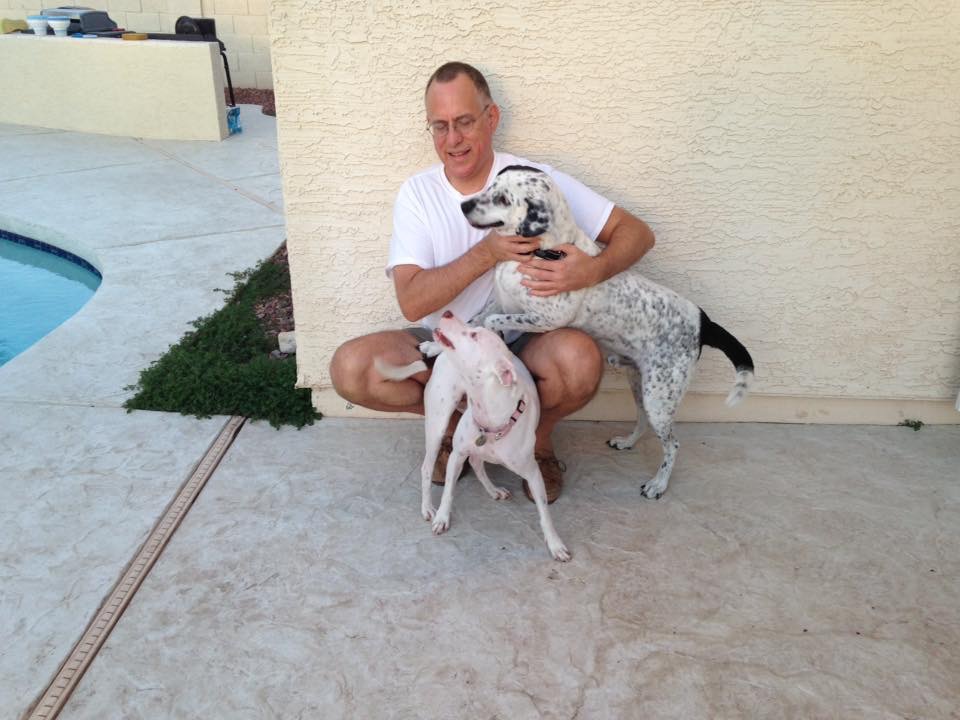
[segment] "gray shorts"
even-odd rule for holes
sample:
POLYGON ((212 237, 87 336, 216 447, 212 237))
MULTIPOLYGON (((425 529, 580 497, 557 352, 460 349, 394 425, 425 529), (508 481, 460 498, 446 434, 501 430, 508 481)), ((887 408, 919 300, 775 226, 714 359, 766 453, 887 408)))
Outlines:
MULTIPOLYGON (((537 333, 523 333, 511 343, 508 346, 512 353, 518 356, 537 333)), ((415 336, 420 341, 427 341, 433 339, 432 331, 422 326, 412 326, 403 329, 415 336)), ((433 365, 429 361, 428 365, 433 365)))

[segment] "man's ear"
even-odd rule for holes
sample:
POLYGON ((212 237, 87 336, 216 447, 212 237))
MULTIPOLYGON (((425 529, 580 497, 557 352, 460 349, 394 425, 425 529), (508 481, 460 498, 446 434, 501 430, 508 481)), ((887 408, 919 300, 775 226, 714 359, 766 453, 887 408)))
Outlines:
POLYGON ((506 387, 514 385, 517 381, 515 370, 512 362, 504 357, 500 357, 495 363, 494 369, 497 377, 501 384, 506 387))
POLYGON ((546 232, 549 226, 549 212, 544 202, 535 200, 527 200, 527 214, 517 231, 518 235, 524 237, 536 237, 546 232))

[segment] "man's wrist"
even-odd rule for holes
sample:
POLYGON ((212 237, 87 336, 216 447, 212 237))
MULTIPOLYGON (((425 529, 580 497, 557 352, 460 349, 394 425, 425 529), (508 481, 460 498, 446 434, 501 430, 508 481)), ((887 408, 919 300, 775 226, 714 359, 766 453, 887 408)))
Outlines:
POLYGON ((494 267, 497 263, 496 257, 490 249, 487 236, 471 248, 471 252, 478 262, 482 264, 484 272, 494 267))
POLYGON ((598 285, 608 279, 610 275, 608 273, 609 270, 607 261, 604 257, 605 253, 601 251, 598 255, 591 257, 591 273, 592 277, 590 286, 598 285))

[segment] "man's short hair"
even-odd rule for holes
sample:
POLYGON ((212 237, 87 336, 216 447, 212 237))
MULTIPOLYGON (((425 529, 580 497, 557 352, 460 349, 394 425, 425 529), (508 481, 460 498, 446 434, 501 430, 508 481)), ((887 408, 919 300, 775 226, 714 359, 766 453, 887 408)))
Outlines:
POLYGON ((431 76, 426 86, 425 93, 425 97, 431 86, 434 82, 441 82, 443 83, 452 81, 462 74, 467 75, 473 83, 477 90, 488 100, 492 100, 488 83, 482 73, 474 67, 466 63, 457 61, 442 64, 431 76))

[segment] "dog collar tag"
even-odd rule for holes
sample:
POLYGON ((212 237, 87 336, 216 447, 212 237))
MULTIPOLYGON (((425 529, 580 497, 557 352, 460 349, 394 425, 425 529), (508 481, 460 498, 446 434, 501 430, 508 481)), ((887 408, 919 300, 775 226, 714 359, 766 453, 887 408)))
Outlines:
POLYGON ((483 446, 486 442, 486 438, 485 434, 481 433, 477 438, 475 442, 476 446, 481 447, 479 446, 483 446))

